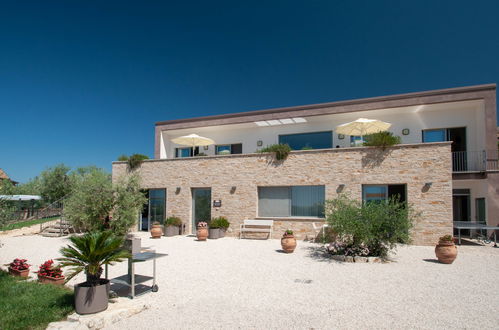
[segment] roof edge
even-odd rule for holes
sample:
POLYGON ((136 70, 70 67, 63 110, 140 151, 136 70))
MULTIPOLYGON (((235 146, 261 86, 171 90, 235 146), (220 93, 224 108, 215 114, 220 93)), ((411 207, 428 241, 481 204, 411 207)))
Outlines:
POLYGON ((293 106, 289 107, 282 107, 266 109, 216 115, 178 119, 156 122, 155 126, 201 121, 241 117, 277 113, 291 111, 312 109, 336 106, 351 105, 375 102, 388 101, 418 97, 439 95, 464 93, 471 92, 492 90, 496 90, 496 83, 486 84, 451 88, 407 93, 365 98, 329 102, 306 105, 293 106))

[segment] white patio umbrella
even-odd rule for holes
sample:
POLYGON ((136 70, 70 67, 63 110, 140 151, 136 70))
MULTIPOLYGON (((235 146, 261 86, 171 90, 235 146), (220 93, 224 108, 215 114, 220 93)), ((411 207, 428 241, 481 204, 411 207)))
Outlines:
POLYGON ((177 144, 182 145, 188 146, 194 148, 197 146, 206 146, 210 145, 215 144, 215 141, 209 138, 203 137, 196 134, 191 134, 189 135, 183 136, 176 138, 172 139, 171 141, 177 144))
POLYGON ((360 136, 363 140, 363 136, 388 130, 392 125, 389 123, 373 119, 359 118, 357 120, 337 126, 336 131, 339 134, 354 136, 360 136))

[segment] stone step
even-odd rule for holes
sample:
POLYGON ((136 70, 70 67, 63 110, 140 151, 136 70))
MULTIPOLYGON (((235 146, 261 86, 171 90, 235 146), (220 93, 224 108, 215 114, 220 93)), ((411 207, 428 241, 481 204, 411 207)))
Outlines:
POLYGON ((53 232, 41 232, 40 235, 46 237, 56 237, 67 236, 67 234, 63 233, 62 236, 60 232, 55 233, 53 232))

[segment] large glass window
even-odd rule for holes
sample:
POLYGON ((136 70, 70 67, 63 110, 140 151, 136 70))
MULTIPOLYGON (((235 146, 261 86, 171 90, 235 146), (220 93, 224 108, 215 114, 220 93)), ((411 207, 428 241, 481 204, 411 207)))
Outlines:
POLYGON ((165 217, 166 211, 166 189, 149 189, 149 214, 150 224, 157 222, 164 224, 165 217))
POLYGON ((332 131, 323 132, 301 133, 295 134, 279 135, 279 144, 288 144, 293 150, 312 149, 323 149, 332 148, 333 142, 332 131))
POLYGON ((444 129, 435 129, 433 130, 423 130, 423 142, 441 142, 446 141, 446 130, 444 129))
POLYGON ((193 147, 187 147, 183 148, 175 148, 175 157, 178 158, 182 158, 195 156, 199 154, 199 147, 191 148, 193 147))
POLYGON ((215 154, 217 155, 236 154, 241 154, 242 152, 242 144, 237 144, 217 145, 215 147, 215 154))
POLYGON ((406 184, 396 184, 394 185, 362 185, 362 195, 363 201, 368 202, 377 202, 386 200, 390 198, 396 197, 400 203, 406 201, 406 184))
POLYGON ((325 186, 291 186, 287 187, 258 187, 259 209, 259 216, 266 217, 324 217, 325 186))

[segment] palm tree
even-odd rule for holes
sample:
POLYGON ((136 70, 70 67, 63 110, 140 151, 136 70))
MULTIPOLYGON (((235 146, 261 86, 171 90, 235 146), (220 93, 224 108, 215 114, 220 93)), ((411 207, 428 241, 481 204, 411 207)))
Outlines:
POLYGON ((73 245, 69 245, 60 249, 60 251, 63 257, 58 259, 63 267, 72 267, 69 274, 66 278, 66 282, 84 270, 87 277, 87 283, 94 285, 99 284, 99 280, 103 270, 102 265, 112 265, 117 262, 121 262, 125 259, 130 257, 130 253, 123 249, 124 238, 116 236, 111 231, 98 231, 87 233, 81 236, 73 236, 69 238, 73 245))

